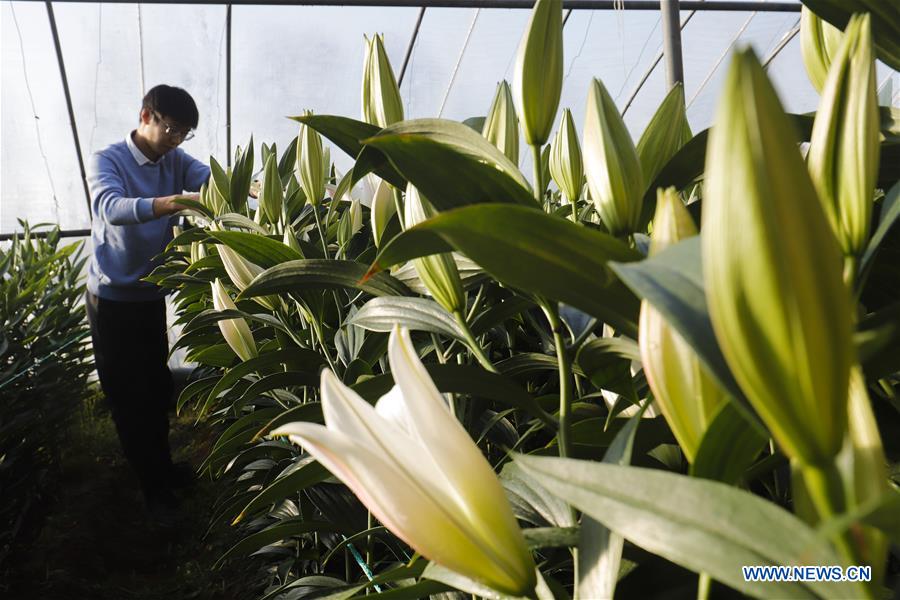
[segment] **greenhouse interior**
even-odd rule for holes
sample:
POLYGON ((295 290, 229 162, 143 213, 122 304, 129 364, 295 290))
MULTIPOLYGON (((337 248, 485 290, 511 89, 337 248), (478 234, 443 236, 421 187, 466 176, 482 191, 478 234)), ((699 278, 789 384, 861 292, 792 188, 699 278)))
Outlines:
POLYGON ((219 0, 120 2, 3 0, 0 191, 0 597, 54 600, 532 599, 900 598, 900 0, 219 0))

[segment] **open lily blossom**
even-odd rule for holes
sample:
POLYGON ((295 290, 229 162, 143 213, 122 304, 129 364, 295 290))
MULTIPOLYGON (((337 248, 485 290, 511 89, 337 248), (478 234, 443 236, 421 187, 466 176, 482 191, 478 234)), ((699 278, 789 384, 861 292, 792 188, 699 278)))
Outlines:
POLYGON ((396 326, 390 337, 388 355, 396 386, 373 407, 341 382, 331 371, 323 371, 321 382, 322 405, 326 426, 297 421, 278 428, 271 435, 287 435, 344 482, 383 524, 422 555, 450 569, 507 594, 522 595, 532 592, 536 583, 535 566, 500 483, 482 453, 450 411, 418 357, 407 330, 396 326))

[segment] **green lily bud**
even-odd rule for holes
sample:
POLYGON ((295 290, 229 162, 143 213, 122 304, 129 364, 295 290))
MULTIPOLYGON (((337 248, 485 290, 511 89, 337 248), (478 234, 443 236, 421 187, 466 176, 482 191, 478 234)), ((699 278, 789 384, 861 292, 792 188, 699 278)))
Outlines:
POLYGON ((552 179, 569 202, 574 203, 579 199, 583 187, 584 173, 581 149, 571 112, 568 108, 563 111, 562 118, 556 135, 552 143, 549 162, 549 168, 552 179))
POLYGON ((707 149, 702 236, 702 255, 706 295, 713 327, 724 356, 738 384, 788 456, 812 466, 828 464, 843 444, 847 423, 847 393, 853 353, 850 297, 841 275, 841 254, 800 154, 794 130, 756 56, 751 50, 737 52, 728 74, 707 149))
MULTIPOLYGON (((451 253, 443 253, 416 259, 413 262, 420 278, 436 301, 450 313, 455 313, 465 309, 465 296, 456 264, 451 253)), ((428 219, 436 213, 427 201, 412 184, 407 184, 406 199, 404 205, 404 217, 405 227, 409 228, 428 219)))
POLYGON ((640 220, 644 190, 644 178, 635 146, 616 106, 603 84, 594 78, 589 91, 583 136, 584 168, 591 196, 602 221, 612 234, 618 236, 634 233, 637 229, 640 220))
POLYGON ((518 164, 519 156, 519 133, 518 120, 513 102, 512 95, 508 83, 504 80, 498 84, 497 90, 483 127, 482 135, 504 153, 514 164, 518 164))
MULTIPOLYGON (((301 124, 299 132, 297 148, 297 166, 300 176, 300 181, 304 194, 311 205, 317 206, 325 196, 326 174, 327 167, 321 137, 318 132, 305 124, 301 124)), ((304 111, 304 115, 311 115, 311 111, 304 111)))
POLYGON ((852 16, 845 32, 842 43, 835 55, 822 92, 822 100, 815 118, 807 160, 810 173, 830 222, 845 255, 858 256, 863 252, 868 242, 874 194, 879 167, 879 117, 876 93, 875 65, 869 14, 852 16))
POLYGON ((372 226, 373 237, 376 247, 380 247, 382 237, 387 226, 391 219, 396 213, 396 207, 394 202, 393 193, 388 183, 382 180, 379 180, 372 199, 370 215, 372 226))
POLYGON ((284 201, 284 192, 282 187, 277 165, 277 161, 274 154, 270 154, 265 166, 264 184, 261 188, 261 194, 259 200, 259 204, 260 208, 269 222, 274 224, 279 222, 282 216, 284 201))
MULTIPOLYGON (((646 377, 658 405, 689 462, 693 462, 704 434, 720 404, 726 400, 725 394, 703 368, 694 350, 651 304, 642 301, 639 325, 639 343, 642 363, 646 377)), ((697 228, 674 187, 657 191, 657 202, 649 253, 650 257, 676 242, 697 235, 697 228)))
POLYGON ((522 124, 526 143, 532 146, 540 146, 548 140, 560 100, 563 76, 562 2, 558 0, 536 0, 529 23, 520 43, 516 57, 515 76, 513 90, 516 108, 522 124))
POLYGON ((285 227, 283 235, 283 243, 294 250, 303 257, 304 254, 298 241, 296 233, 292 225, 289 222, 285 227))
POLYGON ((819 17, 805 6, 802 6, 801 13, 800 37, 801 43, 801 54, 809 78, 814 87, 821 93, 824 87, 829 69, 835 55, 841 43, 842 32, 831 24, 819 17))
MULTIPOLYGON (((231 349, 244 361, 248 360, 257 356, 257 350, 251 330, 243 318, 218 320, 218 325, 223 336, 231 349)), ((231 310, 237 310, 236 306, 228 294, 220 280, 216 279, 211 285, 214 308, 218 311, 231 310)))
POLYGON ((404 112, 399 90, 387 53, 384 47, 383 35, 375 35, 372 39, 364 38, 366 42, 366 50, 363 69, 362 96, 362 119, 371 124, 384 128, 396 122, 404 120, 404 112))
POLYGON ((636 146, 636 150, 639 157, 645 182, 649 185, 653 183, 657 176, 669 160, 691 139, 692 135, 686 114, 683 85, 679 83, 671 89, 655 113, 636 146))

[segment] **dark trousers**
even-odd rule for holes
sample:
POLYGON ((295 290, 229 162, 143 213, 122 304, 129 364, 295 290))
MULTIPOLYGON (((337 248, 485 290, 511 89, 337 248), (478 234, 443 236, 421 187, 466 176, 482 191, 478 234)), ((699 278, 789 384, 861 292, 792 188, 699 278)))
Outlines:
POLYGON ((167 365, 168 346, 165 307, 163 299, 145 302, 121 302, 104 299, 86 292, 86 307, 91 330, 96 367, 101 385, 113 418, 124 454, 138 476, 145 495, 155 493, 165 488, 167 478, 172 466, 168 437, 169 430, 168 413, 174 388, 172 377, 167 365))

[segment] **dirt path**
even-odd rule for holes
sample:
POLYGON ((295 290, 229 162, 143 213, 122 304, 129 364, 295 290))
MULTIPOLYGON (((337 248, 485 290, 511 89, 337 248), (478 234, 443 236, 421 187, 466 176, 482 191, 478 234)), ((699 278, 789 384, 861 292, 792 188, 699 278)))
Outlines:
MULTIPOLYGON (((214 483, 202 480, 183 500, 184 520, 174 532, 164 533, 149 526, 136 479, 120 454, 116 433, 107 412, 92 400, 72 424, 70 443, 64 453, 58 487, 53 486, 32 512, 26 530, 0 575, 0 596, 10 599, 71 600, 242 599, 255 597, 244 576, 233 569, 212 572, 209 567, 224 550, 221 534, 204 539, 217 490, 214 483)), ((196 427, 188 416, 173 420, 172 445, 176 460, 186 460, 195 466, 201 462, 215 438, 206 428, 196 427)))

